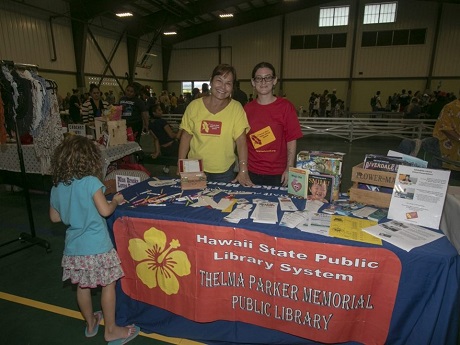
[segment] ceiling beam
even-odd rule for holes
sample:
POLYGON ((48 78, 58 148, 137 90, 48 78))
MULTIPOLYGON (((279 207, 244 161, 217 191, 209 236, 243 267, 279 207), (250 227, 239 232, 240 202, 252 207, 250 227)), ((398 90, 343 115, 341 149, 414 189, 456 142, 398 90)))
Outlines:
POLYGON ((165 43, 174 45, 180 42, 218 31, 225 30, 230 28, 255 22, 261 20, 282 15, 312 7, 323 5, 329 2, 334 2, 331 0, 312 0, 310 1, 303 0, 296 2, 283 2, 269 5, 259 9, 238 13, 235 17, 223 20, 218 20, 197 25, 178 32, 178 35, 163 37, 165 43))
POLYGON ((112 12, 117 10, 117 8, 122 6, 131 2, 132 1, 120 0, 70 0, 70 6, 71 12, 73 17, 82 20, 88 20, 102 15, 107 12, 112 12))
MULTIPOLYGON (((171 26, 181 22, 194 21, 195 18, 201 15, 226 8, 239 5, 238 4, 247 2, 248 0, 201 0, 193 2, 186 6, 189 8, 188 14, 181 14, 177 11, 171 14, 171 11, 163 9, 150 15, 139 18, 136 22, 131 24, 129 29, 134 35, 141 36, 156 30, 158 27, 158 23, 162 23, 166 26, 170 25, 171 26), (163 21, 167 18, 166 23, 163 21)), ((153 1, 155 0, 148 0, 153 1)))

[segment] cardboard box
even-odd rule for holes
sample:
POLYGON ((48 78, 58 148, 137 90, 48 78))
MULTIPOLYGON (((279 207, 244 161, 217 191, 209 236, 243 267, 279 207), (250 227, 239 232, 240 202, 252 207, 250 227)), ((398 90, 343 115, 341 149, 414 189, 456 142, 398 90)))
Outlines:
POLYGON ((108 146, 113 146, 127 143, 126 120, 109 121, 105 118, 101 117, 99 118, 95 118, 95 123, 96 141, 102 136, 104 131, 107 132, 109 137, 108 146))
POLYGON ((352 173, 351 180, 353 181, 353 185, 350 189, 350 201, 354 201, 388 209, 391 200, 392 194, 383 192, 372 191, 358 188, 358 183, 361 183, 369 185, 384 187, 393 188, 396 180, 396 173, 389 172, 369 169, 363 169, 363 163, 361 163, 352 168, 352 173))
POLYGON ((207 187, 207 179, 206 175, 203 171, 203 165, 201 159, 197 160, 191 159, 179 159, 179 169, 181 180, 181 190, 204 189, 207 187))

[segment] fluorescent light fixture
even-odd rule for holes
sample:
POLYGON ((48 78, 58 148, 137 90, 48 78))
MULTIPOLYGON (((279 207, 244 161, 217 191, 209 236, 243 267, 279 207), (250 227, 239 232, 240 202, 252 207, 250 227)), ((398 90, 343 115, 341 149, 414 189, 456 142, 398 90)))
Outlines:
POLYGON ((231 13, 227 13, 225 14, 220 14, 219 17, 222 18, 232 18, 234 15, 231 13))
POLYGON ((121 17, 130 17, 134 15, 130 12, 125 12, 123 13, 116 13, 116 16, 121 17))
POLYGON ((167 35, 175 35, 178 33, 174 31, 169 31, 171 32, 165 32, 162 34, 167 35))
POLYGON ((153 53, 145 53, 145 55, 152 56, 153 57, 157 57, 157 55, 153 53))

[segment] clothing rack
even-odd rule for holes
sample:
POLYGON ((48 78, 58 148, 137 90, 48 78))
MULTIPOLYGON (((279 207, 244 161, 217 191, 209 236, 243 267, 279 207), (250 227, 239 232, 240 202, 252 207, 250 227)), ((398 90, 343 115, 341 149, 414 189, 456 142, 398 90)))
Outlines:
MULTIPOLYGON (((0 255, 0 258, 2 258, 15 253, 31 247, 35 245, 38 245, 46 249, 47 254, 51 252, 51 247, 49 242, 36 236, 32 209, 28 181, 25 166, 22 145, 20 139, 18 126, 15 118, 14 125, 15 123, 15 139, 16 141, 22 179, 24 182, 24 186, 23 190, 24 192, 27 210, 30 229, 30 233, 22 232, 19 237, 9 241, 0 244, 1 247, 18 242, 18 241, 25 244, 20 247, 0 255)), ((5 60, 1 60, 0 65, 8 67, 11 69, 15 68, 20 69, 26 69, 34 71, 38 71, 38 66, 29 64, 20 64, 5 60)))

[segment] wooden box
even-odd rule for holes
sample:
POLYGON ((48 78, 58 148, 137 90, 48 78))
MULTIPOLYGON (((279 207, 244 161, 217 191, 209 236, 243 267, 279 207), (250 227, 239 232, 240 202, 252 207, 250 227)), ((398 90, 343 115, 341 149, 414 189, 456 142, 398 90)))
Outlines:
POLYGON ((126 120, 109 121, 105 118, 101 117, 102 118, 95 118, 95 123, 96 141, 102 136, 104 131, 108 133, 109 138, 108 142, 108 146, 113 146, 127 143, 126 120))
POLYGON ((203 167, 202 160, 186 159, 179 159, 179 169, 181 181, 181 190, 204 189, 207 187, 207 180, 206 175, 203 171, 203 167))
POLYGON ((353 181, 353 185, 350 189, 350 201, 354 201, 383 208, 388 208, 391 200, 392 194, 383 192, 373 191, 358 188, 358 183, 361 183, 374 186, 381 187, 393 188, 396 180, 396 173, 367 169, 363 169, 363 163, 362 163, 352 168, 352 173, 351 180, 353 181))

